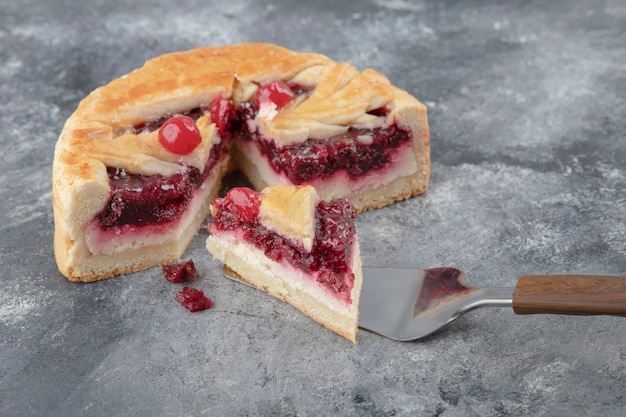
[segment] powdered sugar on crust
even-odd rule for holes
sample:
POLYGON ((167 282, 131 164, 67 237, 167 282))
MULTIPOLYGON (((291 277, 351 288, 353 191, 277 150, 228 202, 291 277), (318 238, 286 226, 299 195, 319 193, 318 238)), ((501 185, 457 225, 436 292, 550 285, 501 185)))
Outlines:
POLYGON ((278 112, 276 104, 268 100, 261 103, 257 117, 267 119, 265 120, 272 121, 278 114, 278 112))

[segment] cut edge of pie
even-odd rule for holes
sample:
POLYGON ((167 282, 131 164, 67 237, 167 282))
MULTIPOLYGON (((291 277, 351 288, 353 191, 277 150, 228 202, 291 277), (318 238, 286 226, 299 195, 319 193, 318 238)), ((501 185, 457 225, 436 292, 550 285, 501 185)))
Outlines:
MULTIPOLYGON (((114 231, 107 233, 100 231, 94 219, 75 217, 64 217, 58 208, 54 213, 55 222, 54 249, 57 265, 61 273, 71 281, 82 282, 90 282, 139 271, 144 269, 177 261, 182 257, 189 244, 202 226, 210 212, 211 201, 217 196, 221 186, 221 180, 229 168, 229 161, 225 160, 204 183, 204 189, 199 189, 190 202, 190 206, 180 219, 163 227, 154 226, 152 231, 143 229, 119 234, 114 231)), ((78 212, 77 208, 70 206, 84 202, 101 201, 105 185, 102 183, 84 184, 80 198, 69 204, 71 212, 78 212)), ((93 207, 100 207, 93 204, 91 208, 93 213, 97 213, 101 210, 93 207)), ((62 205, 57 202, 55 207, 62 205)))

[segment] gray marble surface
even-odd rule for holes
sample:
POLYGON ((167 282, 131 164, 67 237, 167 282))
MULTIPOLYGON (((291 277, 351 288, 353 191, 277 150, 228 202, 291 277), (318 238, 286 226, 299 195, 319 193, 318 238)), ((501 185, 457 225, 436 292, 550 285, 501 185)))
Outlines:
POLYGON ((297 50, 320 52, 362 68, 373 67, 428 104, 432 139, 432 176, 429 191, 423 196, 359 216, 358 225, 365 265, 415 267, 454 266, 466 271, 470 283, 481 286, 512 286, 519 274, 584 273, 626 275, 626 2, 618 0, 527 2, 370 0, 366 2, 233 0, 228 2, 143 0, 0 0, 0 249, 0 415, 5 416, 494 416, 624 416, 626 412, 626 318, 610 317, 516 316, 508 309, 478 309, 422 341, 401 344, 362 330, 355 346, 266 295, 221 278, 220 267, 204 250, 205 232, 200 233, 185 254, 196 262, 201 278, 194 284, 214 298, 214 309, 192 315, 173 300, 178 287, 164 280, 158 268, 93 284, 72 284, 57 272, 52 249, 51 167, 54 144, 65 120, 88 91, 141 65, 146 59, 170 51, 250 41, 272 42, 297 50))

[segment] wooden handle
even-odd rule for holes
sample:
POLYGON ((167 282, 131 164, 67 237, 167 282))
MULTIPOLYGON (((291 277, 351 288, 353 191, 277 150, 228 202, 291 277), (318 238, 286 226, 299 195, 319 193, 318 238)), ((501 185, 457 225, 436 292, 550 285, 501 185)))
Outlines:
POLYGON ((536 276, 521 276, 514 290, 512 306, 515 314, 555 314, 578 315, 607 315, 626 316, 626 277, 585 275, 540 275, 536 276))

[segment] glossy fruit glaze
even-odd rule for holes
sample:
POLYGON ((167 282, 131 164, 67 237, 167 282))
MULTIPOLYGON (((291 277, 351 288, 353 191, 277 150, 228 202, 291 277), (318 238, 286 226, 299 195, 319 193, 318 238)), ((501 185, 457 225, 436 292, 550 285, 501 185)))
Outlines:
POLYGON ((214 210, 213 222, 209 227, 213 234, 225 231, 241 231, 243 239, 263 251, 267 257, 279 263, 286 262, 308 273, 316 273, 318 283, 345 301, 350 302, 350 293, 354 284, 354 276, 349 265, 353 239, 356 232, 353 207, 347 199, 339 199, 329 202, 322 201, 317 205, 316 220, 316 235, 312 250, 308 252, 299 244, 263 226, 258 217, 261 198, 257 192, 243 187, 230 189, 224 198, 218 198, 213 202, 214 210))

